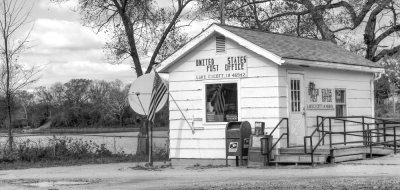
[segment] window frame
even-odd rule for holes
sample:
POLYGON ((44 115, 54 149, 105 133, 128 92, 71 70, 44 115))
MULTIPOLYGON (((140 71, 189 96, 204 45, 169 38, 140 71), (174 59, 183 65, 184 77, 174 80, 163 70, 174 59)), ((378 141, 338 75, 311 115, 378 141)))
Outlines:
POLYGON ((348 115, 347 104, 348 100, 347 102, 348 93, 346 88, 335 88, 335 93, 334 91, 335 99, 335 117, 347 117, 348 115), (339 90, 343 90, 345 93, 344 98, 344 102, 342 103, 338 103, 336 97, 336 91, 338 91, 339 90), (337 113, 337 107, 338 105, 342 105, 344 106, 343 111, 343 116, 338 116, 337 113))
POLYGON ((207 122, 206 113, 206 85, 213 84, 219 84, 236 83, 237 87, 237 99, 238 117, 238 121, 241 121, 241 100, 240 102, 241 97, 240 88, 241 90, 240 80, 233 79, 230 79, 226 80, 211 80, 203 81, 202 90, 202 110, 201 108, 202 114, 202 122, 204 126, 211 125, 225 125, 229 122, 226 121, 222 122, 207 122))
POLYGON ((295 77, 293 78, 289 78, 289 112, 292 113, 299 113, 303 111, 302 108, 303 105, 301 104, 303 103, 301 99, 302 98, 304 98, 302 92, 302 83, 301 85, 302 79, 300 78, 295 77), (298 84, 297 89, 292 89, 292 80, 294 80, 298 81, 298 84), (295 102, 294 99, 292 97, 292 92, 293 92, 295 91, 298 93, 295 102), (294 106, 297 108, 295 109, 297 110, 293 111, 294 106), (293 104, 293 103, 298 103, 294 105, 293 104))

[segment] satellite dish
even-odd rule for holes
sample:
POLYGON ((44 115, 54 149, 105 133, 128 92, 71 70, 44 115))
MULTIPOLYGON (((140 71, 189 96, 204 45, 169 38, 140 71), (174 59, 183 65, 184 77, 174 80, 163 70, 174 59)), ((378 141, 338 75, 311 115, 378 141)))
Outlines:
MULTIPOLYGON (((149 111, 149 108, 151 100, 151 95, 153 88, 153 84, 155 76, 155 74, 151 73, 150 74, 146 74, 141 76, 134 81, 131 86, 129 91, 128 100, 131 107, 136 113, 143 115, 147 115, 149 111)), ((156 112, 160 111, 163 107, 167 101, 168 97, 168 93, 165 93, 161 100, 161 101, 156 110, 156 112)))

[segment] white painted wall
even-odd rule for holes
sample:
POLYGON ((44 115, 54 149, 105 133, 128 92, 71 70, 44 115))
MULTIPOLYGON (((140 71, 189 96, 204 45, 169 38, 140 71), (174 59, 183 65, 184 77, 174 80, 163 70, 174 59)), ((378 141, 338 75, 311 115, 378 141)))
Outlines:
POLYGON ((194 125, 196 129, 194 135, 192 132, 174 102, 170 98, 170 158, 216 158, 218 159, 225 158, 225 131, 226 123, 217 123, 210 124, 205 122, 205 92, 204 90, 205 84, 224 82, 238 82, 238 105, 239 113, 238 117, 239 121, 248 120, 254 128, 254 121, 266 122, 266 131, 270 131, 279 121, 280 113, 286 111, 286 107, 281 107, 282 101, 280 97, 281 91, 285 91, 284 87, 279 85, 278 65, 250 51, 231 40, 226 39, 226 53, 216 53, 215 46, 215 36, 213 36, 185 56, 168 69, 169 75, 169 88, 170 92, 185 115, 189 120, 195 118, 194 125), (230 56, 247 56, 248 70, 248 77, 241 79, 209 80, 200 81, 195 79, 195 60, 199 59, 224 57, 225 58, 230 56))
MULTIPOLYGON (((311 81, 315 83, 316 88, 329 88, 333 89, 338 88, 342 88, 346 89, 346 100, 347 116, 367 116, 374 117, 373 104, 374 104, 373 81, 373 73, 362 72, 320 68, 287 66, 285 67, 281 67, 280 73, 284 76, 280 82, 282 86, 288 86, 286 78, 287 78, 287 71, 297 71, 304 74, 304 88, 305 96, 308 96, 308 85, 311 81)), ((325 116, 335 116, 335 110, 306 110, 306 135, 308 135, 315 130, 316 122, 316 115, 325 116)), ((337 122, 332 121, 332 125, 336 126, 332 130, 343 131, 342 122, 336 121, 337 122)), ((348 130, 355 129, 362 129, 359 125, 352 123, 347 124, 348 130)), ((335 135, 339 137, 335 139, 337 142, 343 139, 341 135, 335 135)), ((287 111, 286 115, 281 115, 282 117, 286 117, 288 113, 287 111)), ((334 98, 334 90, 333 92, 333 100, 334 98)), ((287 94, 287 92, 283 92, 283 94, 287 94)), ((327 120, 325 127, 328 123, 327 120)))
MULTIPOLYGON (((187 119, 194 124, 195 130, 194 135, 175 104, 170 97, 170 159, 186 158, 209 159, 225 159, 225 131, 226 123, 215 123, 211 124, 205 122, 205 84, 225 82, 238 82, 238 95, 239 121, 249 121, 253 128, 255 121, 266 122, 266 132, 270 132, 282 117, 288 117, 287 76, 287 70, 297 70, 304 73, 304 88, 306 96, 309 82, 313 81, 317 88, 345 88, 347 93, 347 115, 360 115, 373 116, 373 85, 371 85, 372 73, 316 68, 308 67, 280 66, 263 57, 250 51, 227 38, 226 43, 226 53, 216 53, 215 46, 215 36, 212 36, 167 69, 169 76, 169 89, 171 94, 187 119), (247 56, 248 70, 248 77, 240 79, 208 80, 195 80, 195 59, 218 58, 225 58, 230 56, 247 56)), ((334 116, 334 110, 326 111, 315 111, 307 110, 306 116, 307 134, 314 130, 317 115, 334 116)), ((274 135, 275 140, 280 136, 279 132, 287 132, 283 125, 274 135)))

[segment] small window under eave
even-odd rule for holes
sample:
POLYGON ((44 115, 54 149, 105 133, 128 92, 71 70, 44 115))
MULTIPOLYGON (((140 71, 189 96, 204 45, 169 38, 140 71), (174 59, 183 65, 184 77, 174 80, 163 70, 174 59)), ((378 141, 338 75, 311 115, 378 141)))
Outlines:
POLYGON ((216 38, 216 53, 225 53, 225 36, 219 35, 217 35, 216 38))

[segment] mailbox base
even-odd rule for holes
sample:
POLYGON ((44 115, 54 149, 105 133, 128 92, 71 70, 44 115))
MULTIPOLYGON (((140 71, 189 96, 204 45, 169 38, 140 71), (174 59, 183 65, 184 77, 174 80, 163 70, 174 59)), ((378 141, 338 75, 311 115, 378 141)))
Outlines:
MULTIPOLYGON (((171 164, 174 166, 191 166, 199 164, 199 165, 204 166, 210 165, 217 166, 225 166, 226 164, 226 160, 225 158, 217 159, 208 159, 190 158, 172 158, 171 160, 171 164)), ((230 156, 228 160, 228 165, 231 166, 235 166, 236 164, 235 158, 232 156, 230 156)), ((247 159, 246 159, 243 160, 245 166, 247 163, 247 159)))
POLYGON ((266 161, 266 156, 262 155, 261 153, 261 149, 259 148, 250 148, 249 151, 248 162, 248 166, 251 167, 262 167, 266 161))
POLYGON ((225 159, 226 163, 224 164, 227 166, 237 166, 235 167, 242 166, 247 166, 248 162, 248 156, 244 157, 245 156, 230 156, 225 159), (233 164, 230 164, 231 160, 235 161, 234 162, 233 164))

